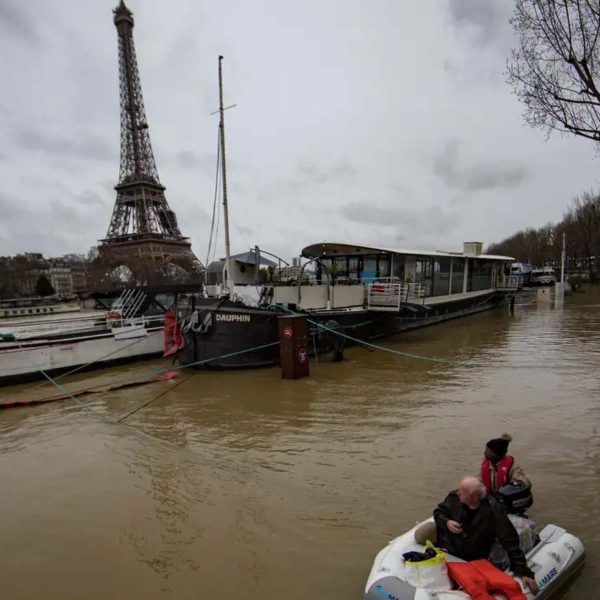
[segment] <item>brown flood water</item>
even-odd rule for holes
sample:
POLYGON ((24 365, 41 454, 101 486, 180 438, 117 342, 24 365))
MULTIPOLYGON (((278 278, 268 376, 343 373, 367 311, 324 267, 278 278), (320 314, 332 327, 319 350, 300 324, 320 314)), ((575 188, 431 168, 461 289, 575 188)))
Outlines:
MULTIPOLYGON (((535 502, 531 516, 539 523, 555 522, 582 538, 589 556, 584 571, 555 597, 576 600, 595 598, 600 587, 600 304, 600 288, 570 296, 562 311, 540 304, 517 305, 514 318, 501 309, 404 334, 381 344, 394 349, 468 364, 441 364, 358 348, 347 350, 345 363, 312 362, 310 379, 283 382, 277 369, 228 373, 194 372, 191 377, 83 398, 93 413, 74 401, 0 411, 0 578, 3 598, 61 600, 186 598, 261 599, 360 599, 375 554, 386 543, 426 516, 462 475, 477 471, 485 441, 506 431, 514 435, 511 449, 533 481, 535 502), (115 419, 163 392, 162 396, 120 426, 102 418, 115 419)), ((62 382, 67 388, 140 376, 166 363, 153 361, 81 375, 62 382)), ((56 394, 56 389, 31 385, 0 389, 0 399, 22 399, 56 394)))

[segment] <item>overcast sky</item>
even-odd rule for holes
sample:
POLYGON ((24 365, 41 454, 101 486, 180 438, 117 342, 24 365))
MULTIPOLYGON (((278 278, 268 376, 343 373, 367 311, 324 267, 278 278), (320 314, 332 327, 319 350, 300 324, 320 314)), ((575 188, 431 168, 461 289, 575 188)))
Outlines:
MULTIPOLYGON (((224 54, 225 103, 238 106, 226 112, 228 171, 232 250, 239 253, 256 244, 287 258, 298 255, 302 247, 323 240, 368 243, 400 248, 461 250, 463 240, 492 243, 526 227, 559 220, 572 197, 599 186, 600 160, 590 141, 554 135, 547 142, 543 131, 528 128, 522 120, 522 108, 505 82, 505 62, 514 41, 509 22, 511 1, 455 0, 219 0, 129 0, 135 19, 134 36, 146 110, 157 166, 169 202, 200 260, 205 263, 213 202, 217 139, 217 73, 218 54, 224 54)), ((119 116, 117 38, 111 12, 118 0, 0 0, 0 256, 35 250, 51 256, 72 252, 84 253, 106 234, 114 202, 119 165, 119 116)), ((221 226, 218 254, 224 253, 221 226)))

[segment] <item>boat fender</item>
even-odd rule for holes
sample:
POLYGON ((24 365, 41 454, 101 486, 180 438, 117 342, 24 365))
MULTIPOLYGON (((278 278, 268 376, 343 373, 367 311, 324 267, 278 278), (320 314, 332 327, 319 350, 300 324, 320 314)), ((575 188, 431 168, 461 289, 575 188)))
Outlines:
POLYGON ((267 289, 268 289, 266 285, 263 285, 260 291, 258 304, 259 306, 266 303, 267 289))
POLYGON ((263 285, 260 292, 258 305, 268 305, 272 303, 274 295, 274 290, 273 286, 263 285))
POLYGON ((195 330, 193 328, 198 322, 198 311, 194 311, 183 321, 181 329, 182 334, 184 334, 191 330, 195 330))
POLYGON ((201 335, 205 335, 209 332, 213 325, 212 312, 206 310, 200 318, 200 322, 192 327, 193 330, 201 335))

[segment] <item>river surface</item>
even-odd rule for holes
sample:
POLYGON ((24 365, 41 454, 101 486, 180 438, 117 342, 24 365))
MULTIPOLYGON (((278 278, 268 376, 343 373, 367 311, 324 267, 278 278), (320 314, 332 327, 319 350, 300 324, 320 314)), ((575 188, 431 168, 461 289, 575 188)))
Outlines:
MULTIPOLYGON (((447 363, 420 360, 385 351, 351 348, 342 363, 312 362, 310 379, 283 381, 277 368, 231 373, 182 371, 180 378, 55 403, 0 411, 0 578, 3 598, 56 600, 185 599, 360 599, 374 556, 389 540, 423 519, 463 475, 477 472, 486 440, 508 431, 514 437, 510 449, 534 483, 535 503, 531 515, 541 525, 552 521, 583 539, 588 555, 586 567, 556 598, 579 600, 599 597, 600 577, 600 288, 571 295, 561 311, 530 296, 521 296, 513 317, 503 308, 400 335, 380 343, 393 350, 444 359, 447 363), (116 420, 155 398, 120 425, 116 420)), ((59 385, 67 390, 140 378, 169 364, 154 360, 60 379, 59 385)), ((31 384, 0 389, 0 400, 21 400, 58 394, 50 385, 31 384)))

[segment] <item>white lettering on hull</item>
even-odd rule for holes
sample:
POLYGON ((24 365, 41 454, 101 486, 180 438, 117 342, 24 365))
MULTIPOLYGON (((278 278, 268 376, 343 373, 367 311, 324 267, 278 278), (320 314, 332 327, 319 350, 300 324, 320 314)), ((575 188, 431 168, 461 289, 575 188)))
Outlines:
POLYGON ((216 317, 216 321, 232 322, 245 323, 251 322, 251 316, 242 314, 225 314, 217 313, 216 317))

